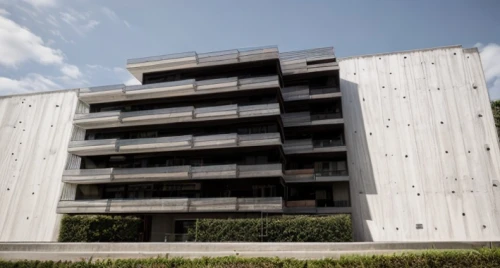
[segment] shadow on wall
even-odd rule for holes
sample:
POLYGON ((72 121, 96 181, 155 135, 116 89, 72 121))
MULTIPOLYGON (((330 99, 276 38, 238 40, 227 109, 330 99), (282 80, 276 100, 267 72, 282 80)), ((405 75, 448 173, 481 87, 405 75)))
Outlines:
POLYGON ((355 241, 373 241, 372 235, 368 224, 372 220, 370 208, 368 201, 368 196, 378 194, 374 176, 374 172, 372 164, 370 151, 366 129, 366 123, 363 117, 363 106, 366 101, 360 94, 358 88, 358 84, 342 79, 340 83, 342 94, 342 103, 345 126, 345 132, 348 151, 348 156, 352 212, 353 228, 355 241))

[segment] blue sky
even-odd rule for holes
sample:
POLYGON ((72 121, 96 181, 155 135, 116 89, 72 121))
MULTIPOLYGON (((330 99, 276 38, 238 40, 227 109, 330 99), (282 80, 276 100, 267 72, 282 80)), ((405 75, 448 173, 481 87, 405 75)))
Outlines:
POLYGON ((339 57, 461 44, 465 47, 479 46, 491 97, 500 100, 500 1, 496 0, 414 0, 296 1, 291 0, 213 1, 156 1, 26 0, 0 0, 0 95, 121 83, 133 84, 137 82, 124 70, 126 59, 131 58, 190 51, 205 52, 237 48, 278 44, 280 51, 286 51, 328 46, 334 46, 339 57))

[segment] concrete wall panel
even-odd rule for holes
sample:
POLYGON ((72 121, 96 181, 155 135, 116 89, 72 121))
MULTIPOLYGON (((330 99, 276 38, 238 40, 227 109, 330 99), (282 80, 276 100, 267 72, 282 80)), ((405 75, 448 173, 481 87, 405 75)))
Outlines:
POLYGON ((74 90, 66 91, 28 95, 12 96, 0 98, 0 241, 55 241, 57 237, 61 215, 55 214, 61 191, 61 179, 68 154, 67 150, 72 128, 72 122, 77 102, 77 95, 74 90))
POLYGON ((500 175, 498 142, 479 54, 476 49, 464 49, 460 46, 348 58, 340 61, 341 88, 351 183, 351 192, 355 239, 362 241, 414 241, 477 240, 500 239, 498 206, 500 191, 492 184, 500 175))

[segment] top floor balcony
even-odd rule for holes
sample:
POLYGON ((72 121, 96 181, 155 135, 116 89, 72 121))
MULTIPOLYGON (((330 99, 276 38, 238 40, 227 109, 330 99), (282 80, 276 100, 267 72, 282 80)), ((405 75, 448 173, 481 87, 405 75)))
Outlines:
POLYGON ((132 59, 127 61, 127 68, 131 74, 135 76, 139 81, 143 82, 144 74, 151 73, 170 71, 192 69, 200 69, 204 67, 212 67, 226 65, 231 65, 263 61, 278 60, 279 56, 278 47, 262 47, 260 48, 238 49, 224 51, 205 53, 201 53, 191 52, 132 59))
POLYGON ((280 61, 282 72, 284 76, 301 75, 306 75, 311 73, 324 72, 339 71, 339 66, 335 56, 333 48, 329 47, 330 48, 322 48, 290 52, 280 53, 280 61))

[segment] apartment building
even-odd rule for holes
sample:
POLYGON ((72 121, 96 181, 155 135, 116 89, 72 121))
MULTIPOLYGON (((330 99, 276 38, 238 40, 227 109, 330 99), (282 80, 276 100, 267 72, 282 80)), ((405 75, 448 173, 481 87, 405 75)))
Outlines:
POLYGON ((127 69, 143 83, 139 86, 109 86, 80 90, 79 98, 81 110, 74 118, 76 136, 71 141, 68 148, 72 161, 61 176, 66 188, 57 209, 58 213, 127 213, 141 216, 151 226, 145 230, 145 241, 183 240, 188 226, 198 218, 211 217, 266 217, 270 214, 326 214, 350 212, 349 184, 339 82, 339 67, 332 48, 320 49, 279 54, 277 47, 246 49, 203 54, 188 53, 129 60, 127 69))
POLYGON ((13 215, 0 220, 0 241, 51 241, 56 240, 61 214, 95 214, 136 215, 144 219, 143 241, 185 241, 188 227, 198 218, 263 218, 275 215, 297 214, 306 215, 352 214, 356 241, 492 240, 500 238, 497 185, 500 174, 498 163, 500 153, 478 50, 453 46, 440 48, 354 57, 338 60, 332 47, 280 53, 276 46, 205 53, 184 53, 128 60, 127 69, 143 84, 135 86, 115 85, 11 96, 0 98, 0 164, 1 176, 0 215, 13 215))

